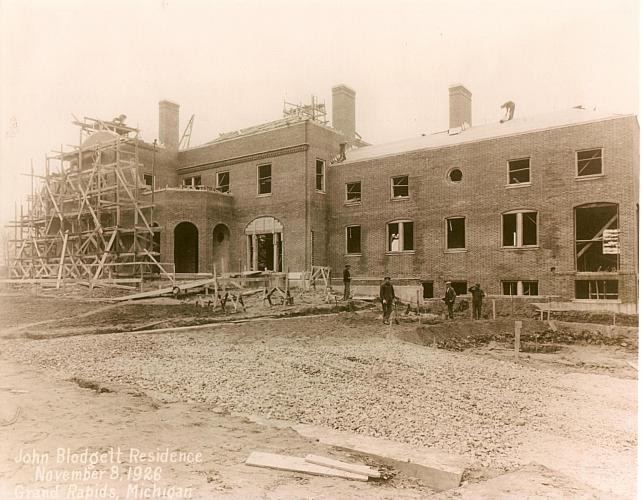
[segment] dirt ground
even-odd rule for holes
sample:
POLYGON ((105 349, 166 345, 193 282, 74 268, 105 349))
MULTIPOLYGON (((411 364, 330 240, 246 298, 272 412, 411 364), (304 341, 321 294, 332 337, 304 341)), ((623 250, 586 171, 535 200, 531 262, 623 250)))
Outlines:
MULTIPOLYGON (((305 439, 286 429, 271 429, 231 415, 231 411, 309 423, 441 449, 467 457, 471 463, 459 496, 465 498, 511 498, 508 475, 520 486, 512 498, 543 491, 543 483, 562 498, 636 498, 637 334, 629 328, 555 325, 559 333, 553 335, 546 323, 524 322, 524 333, 557 345, 552 352, 522 352, 516 360, 510 339, 510 321, 462 321, 418 327, 417 318, 403 317, 400 325, 382 326, 376 312, 365 311, 313 317, 282 318, 151 334, 125 331, 156 322, 166 314, 178 320, 200 316, 195 308, 164 301, 131 307, 59 298, 0 297, 0 366, 2 409, 0 479, 0 498, 16 498, 16 487, 48 489, 56 483, 35 477, 36 464, 16 464, 14 457, 33 451, 55 457, 56 450, 69 448, 71 452, 123 450, 123 459, 96 467, 119 476, 108 481, 81 481, 80 487, 105 484, 124 499, 128 488, 148 488, 154 480, 136 477, 143 470, 125 454, 133 450, 201 452, 201 461, 150 463, 160 468, 158 484, 166 488, 191 488, 192 498, 425 498, 435 494, 419 481, 400 473, 383 482, 365 483, 246 467, 243 462, 253 450, 305 456, 309 452, 349 459, 349 455, 305 439), (115 317, 123 332, 92 335, 108 327, 115 317), (82 335, 58 337, 77 328, 82 335)), ((49 470, 79 470, 78 464, 49 464, 49 470)))

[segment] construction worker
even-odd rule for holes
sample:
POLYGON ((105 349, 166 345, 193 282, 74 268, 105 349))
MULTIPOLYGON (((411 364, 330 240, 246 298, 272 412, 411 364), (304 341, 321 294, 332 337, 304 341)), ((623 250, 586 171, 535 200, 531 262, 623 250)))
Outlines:
POLYGON ((481 319, 482 300, 485 294, 481 288, 479 283, 476 284, 468 289, 468 290, 472 295, 473 315, 473 319, 481 319))
POLYGON ((380 286, 380 298, 382 303, 383 315, 383 324, 389 324, 389 319, 393 309, 395 298, 395 294, 393 285, 391 283, 391 277, 385 277, 383 282, 380 286))
POLYGON ((344 295, 343 300, 347 300, 346 301, 350 299, 350 286, 351 280, 350 267, 352 267, 348 264, 346 264, 343 273, 344 295))
POLYGON ((446 291, 443 299, 447 306, 448 310, 448 315, 449 319, 453 319, 453 309, 454 305, 457 295, 450 281, 446 281, 446 291))

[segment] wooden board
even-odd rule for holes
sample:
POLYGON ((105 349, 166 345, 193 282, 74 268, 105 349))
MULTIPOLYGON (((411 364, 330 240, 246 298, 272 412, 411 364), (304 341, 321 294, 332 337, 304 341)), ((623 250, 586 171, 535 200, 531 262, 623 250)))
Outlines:
POLYGON ((361 464, 354 464, 316 455, 310 454, 305 456, 305 461, 314 464, 341 470, 361 475, 364 475, 375 478, 380 478, 380 472, 374 468, 361 464))
POLYGON ((451 454, 438 449, 414 446, 385 439, 373 437, 306 424, 298 424, 293 426, 294 430, 301 435, 312 439, 317 439, 320 443, 372 456, 378 461, 392 466, 398 470, 419 478, 431 488, 440 491, 458 487, 461 481, 464 470, 468 467, 468 460, 463 457, 451 454))
POLYGON ((296 472, 301 472, 321 476, 336 477, 361 481, 368 481, 368 475, 356 474, 337 469, 309 463, 304 458, 261 452, 252 452, 245 463, 247 465, 266 468, 296 472))

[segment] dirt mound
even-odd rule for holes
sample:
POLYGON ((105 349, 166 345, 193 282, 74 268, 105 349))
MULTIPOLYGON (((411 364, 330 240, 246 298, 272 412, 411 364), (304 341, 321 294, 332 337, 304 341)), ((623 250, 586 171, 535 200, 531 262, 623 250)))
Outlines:
MULTIPOLYGON (((407 342, 449 350, 458 351, 487 345, 491 342, 502 344, 512 344, 514 340, 514 320, 455 321, 419 327, 414 331, 398 332, 399 338, 407 342)), ((560 344, 606 345, 619 346, 631 351, 638 351, 638 339, 618 332, 608 335, 598 330, 588 328, 580 330, 561 327, 551 328, 547 322, 531 320, 524 320, 520 338, 525 347, 534 344, 541 346, 560 344)))

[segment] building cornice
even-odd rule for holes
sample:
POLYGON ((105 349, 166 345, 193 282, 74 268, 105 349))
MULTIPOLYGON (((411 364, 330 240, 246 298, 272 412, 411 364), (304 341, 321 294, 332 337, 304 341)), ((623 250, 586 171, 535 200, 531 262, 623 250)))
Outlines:
POLYGON ((310 144, 304 143, 297 145, 279 148, 225 159, 216 161, 185 166, 176 168, 179 174, 186 174, 211 169, 228 166, 240 163, 250 162, 307 151, 310 144))

